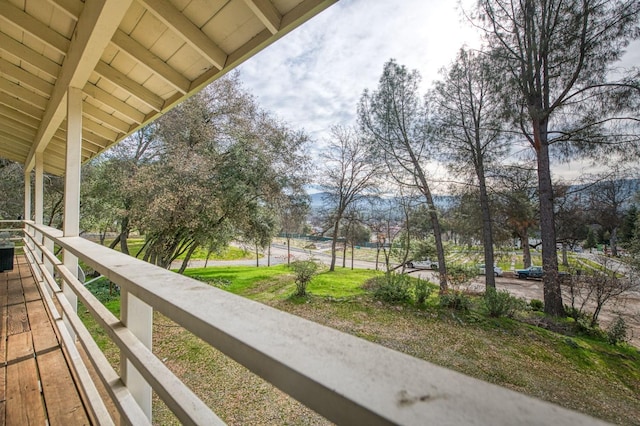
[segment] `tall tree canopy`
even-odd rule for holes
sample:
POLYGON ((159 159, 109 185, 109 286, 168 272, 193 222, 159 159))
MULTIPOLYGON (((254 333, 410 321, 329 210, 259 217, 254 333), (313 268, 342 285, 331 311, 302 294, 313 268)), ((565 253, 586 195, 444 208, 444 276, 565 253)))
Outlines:
POLYGON ((557 147, 556 152, 568 157, 580 153, 594 153, 606 141, 608 149, 624 146, 628 148, 637 142, 637 134, 625 132, 622 128, 623 120, 617 115, 611 100, 628 88, 638 90, 626 81, 610 82, 610 65, 619 60, 630 40, 638 36, 638 19, 640 4, 637 0, 479 0, 477 10, 476 23, 485 30, 489 44, 495 47, 496 57, 502 64, 502 72, 495 77, 505 80, 505 100, 512 102, 513 120, 521 129, 533 150, 537 163, 544 276, 545 313, 560 316, 564 311, 558 278, 551 164, 552 147, 557 147))
POLYGON ((439 268, 440 287, 443 292, 447 289, 445 254, 443 245, 441 228, 433 197, 428 169, 428 162, 432 157, 434 133, 429 121, 429 106, 418 92, 420 77, 418 71, 411 71, 390 59, 385 65, 376 91, 363 93, 358 108, 359 121, 363 130, 369 138, 373 152, 386 164, 389 175, 397 185, 416 188, 423 196, 428 207, 437 249, 439 268))

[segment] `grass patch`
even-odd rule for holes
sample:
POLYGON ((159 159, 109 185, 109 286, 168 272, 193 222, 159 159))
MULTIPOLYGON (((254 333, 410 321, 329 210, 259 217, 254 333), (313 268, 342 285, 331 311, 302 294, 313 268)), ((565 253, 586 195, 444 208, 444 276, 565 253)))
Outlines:
MULTIPOLYGON (((612 346, 603 341, 587 337, 563 335, 535 325, 544 323, 540 312, 527 312, 513 318, 489 318, 481 296, 469 295, 471 310, 464 312, 440 307, 438 294, 432 292, 423 308, 416 308, 410 303, 394 306, 373 300, 370 291, 363 289, 363 283, 381 273, 371 271, 342 269, 317 275, 308 287, 309 297, 291 298, 295 288, 292 272, 285 264, 271 267, 236 266, 189 269, 186 274, 231 292, 442 366, 618 424, 640 424, 640 351, 630 346, 612 346), (527 315, 531 323, 521 321, 527 315)), ((286 397, 181 328, 156 315, 153 351, 207 403, 216 407, 216 412, 230 424, 254 424, 273 423, 276 417, 279 424, 324 424, 322 419, 286 397), (225 383, 222 387, 212 383, 225 383)), ((165 408, 154 408, 154 417, 160 424, 172 424, 165 408)), ((92 289, 104 303, 114 303, 103 287, 92 289)), ((557 330, 571 325, 559 322, 557 330)))

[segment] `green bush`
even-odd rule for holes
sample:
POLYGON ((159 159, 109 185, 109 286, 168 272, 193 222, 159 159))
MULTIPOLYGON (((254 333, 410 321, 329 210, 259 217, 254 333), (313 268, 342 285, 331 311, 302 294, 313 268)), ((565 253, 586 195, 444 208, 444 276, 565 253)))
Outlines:
POLYGON ((524 300, 511 295, 505 290, 498 291, 494 288, 488 288, 485 294, 484 300, 489 314, 492 317, 500 317, 504 316, 509 317, 513 317, 516 312, 524 310, 526 308, 526 304, 524 300))
POLYGON ((628 341, 628 326, 626 322, 622 316, 618 315, 612 324, 606 329, 607 340, 609 344, 614 345, 628 341))
POLYGON ((544 303, 540 300, 536 299, 532 299, 529 304, 532 310, 535 311, 542 312, 544 309, 544 303))
POLYGON ((320 265, 319 263, 312 259, 310 260, 301 260, 292 262, 290 266, 295 275, 296 293, 293 295, 301 297, 306 295, 306 289, 308 284, 318 272, 320 265))
POLYGON ((414 290, 415 294, 415 302, 417 306, 424 306, 426 301, 429 297, 432 291, 432 288, 428 286, 428 282, 426 280, 418 279, 415 282, 414 290))
POLYGON ((460 311, 468 311, 471 306, 471 300, 468 295, 467 295, 461 291, 455 290, 440 294, 440 306, 446 308, 452 309, 460 311))
POLYGON ((477 268, 465 265, 455 264, 447 265, 447 280, 454 288, 465 284, 477 276, 477 268))
POLYGON ((412 286, 410 277, 404 274, 387 273, 383 276, 376 278, 374 282, 374 298, 389 303, 407 303, 411 301, 411 288, 412 286))

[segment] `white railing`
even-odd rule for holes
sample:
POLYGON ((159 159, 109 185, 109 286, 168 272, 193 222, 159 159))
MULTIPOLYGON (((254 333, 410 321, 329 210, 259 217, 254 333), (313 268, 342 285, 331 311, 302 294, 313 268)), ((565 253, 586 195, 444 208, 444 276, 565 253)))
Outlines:
MULTIPOLYGON (((98 373, 125 424, 150 424, 150 397, 152 388, 183 423, 208 425, 224 423, 153 354, 151 349, 152 311, 156 310, 325 417, 338 424, 402 424, 406 425, 445 424, 533 424, 576 425, 604 424, 598 420, 446 369, 237 296, 101 246, 79 237, 63 237, 60 230, 25 222, 25 250, 59 329, 65 329, 51 296, 55 298, 98 373), (119 320, 93 297, 53 253, 54 245, 66 250, 121 287, 121 316, 119 320), (59 280, 73 291, 120 349, 122 362, 119 375, 109 364, 77 316, 52 275, 54 269, 59 280)), ((113 423, 102 403, 77 353, 71 333, 63 331, 64 340, 99 424, 113 423)))

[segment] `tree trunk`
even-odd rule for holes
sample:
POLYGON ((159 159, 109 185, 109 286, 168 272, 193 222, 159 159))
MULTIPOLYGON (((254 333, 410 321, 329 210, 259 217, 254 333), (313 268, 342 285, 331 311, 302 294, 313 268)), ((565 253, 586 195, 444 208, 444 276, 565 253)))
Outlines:
POLYGON ((524 268, 528 268, 532 265, 531 254, 529 242, 528 233, 525 231, 520 237, 521 244, 523 251, 523 260, 524 268))
POLYGON ((336 258, 336 251, 337 239, 339 227, 339 219, 337 219, 335 223, 333 232, 332 233, 331 259, 331 261, 329 271, 332 272, 335 270, 336 258))
POLYGON ((129 234, 130 230, 129 225, 129 219, 130 218, 126 217, 122 219, 121 225, 120 244, 121 252, 128 255, 129 251, 127 241, 129 234))
POLYGON ((345 239, 343 246, 343 263, 342 267, 345 268, 346 268, 346 255, 348 244, 346 236, 345 239))
POLYGON ((119 234, 109 246, 110 249, 114 249, 119 243, 122 236, 122 234, 119 234))
POLYGON ((542 244, 543 283, 544 289, 544 309, 546 314, 554 316, 564 316, 564 311, 560 284, 558 278, 558 265, 553 203, 553 191, 550 167, 549 147, 547 141, 547 129, 546 122, 541 122, 534 120, 534 138, 537 155, 537 165, 539 189, 540 221, 542 244))
POLYGON ((564 242, 562 244, 562 265, 567 267, 569 266, 567 252, 567 244, 568 243, 564 242))
POLYGON ((287 233, 287 265, 290 265, 290 260, 291 256, 290 251, 290 238, 287 233))
POLYGON ((618 255, 617 246, 617 227, 615 227, 611 230, 610 237, 611 255, 615 257, 619 256, 618 255))
POLYGON ((496 287, 495 279, 494 266, 493 236, 491 215, 483 167, 480 160, 478 167, 477 173, 479 181, 479 193, 482 216, 483 224, 483 230, 485 273, 485 283, 486 289, 496 287))
POLYGON ((269 243, 268 249, 267 262, 267 266, 270 267, 271 265, 270 266, 271 249, 271 243, 269 243))
POLYGON ((188 249, 188 250, 183 261, 181 266, 178 272, 179 274, 183 274, 188 265, 190 258, 199 245, 195 243, 188 249))

